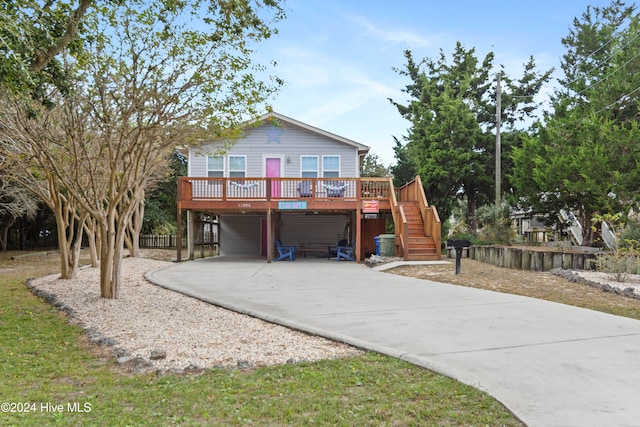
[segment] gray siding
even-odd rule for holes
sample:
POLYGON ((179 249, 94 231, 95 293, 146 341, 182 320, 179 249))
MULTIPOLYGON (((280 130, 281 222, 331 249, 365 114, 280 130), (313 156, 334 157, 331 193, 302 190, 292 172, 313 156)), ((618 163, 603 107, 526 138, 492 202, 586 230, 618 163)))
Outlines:
POLYGON ((190 149, 188 159, 188 170, 187 172, 188 176, 199 177, 207 177, 206 154, 196 153, 191 150, 190 149))
MULTIPOLYGON (((282 123, 282 133, 279 137, 280 142, 274 141, 268 142, 269 138, 266 133, 272 126, 268 124, 250 129, 246 136, 233 146, 225 155, 247 155, 246 168, 247 177, 261 177, 265 176, 264 164, 265 157, 279 157, 283 158, 282 167, 282 176, 294 178, 301 176, 301 156, 319 156, 319 177, 322 176, 322 155, 340 156, 340 177, 359 177, 358 151, 356 147, 307 130, 288 123, 282 123)), ((214 151, 212 146, 205 146, 189 152, 189 176, 200 177, 207 177, 206 155, 214 151)), ((229 175, 225 165, 225 176, 229 175)))

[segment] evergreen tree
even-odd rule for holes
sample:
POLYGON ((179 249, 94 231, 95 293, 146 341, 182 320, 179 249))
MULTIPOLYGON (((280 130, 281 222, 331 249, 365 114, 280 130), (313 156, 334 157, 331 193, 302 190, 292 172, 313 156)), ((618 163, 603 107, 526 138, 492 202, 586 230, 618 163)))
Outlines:
MULTIPOLYGON (((400 114, 412 123, 403 148, 396 139, 396 156, 407 156, 399 159, 403 168, 410 169, 412 165, 420 175, 430 202, 437 207, 442 219, 448 219, 458 198, 466 200, 469 225, 475 230, 475 208, 492 200, 495 187, 495 143, 496 91, 492 74, 494 55, 490 52, 481 61, 476 58, 474 49, 465 49, 461 43, 457 43, 450 64, 442 49, 437 60, 425 58, 417 64, 409 50, 405 52, 407 63, 405 69, 395 71, 412 79, 403 91, 409 95, 411 99, 407 106, 390 100, 397 108, 400 114)), ((519 133, 513 129, 522 119, 531 117, 535 109, 533 98, 549 78, 551 70, 541 74, 536 73, 534 59, 530 58, 524 69, 523 77, 517 80, 504 76, 506 108, 503 113, 506 133, 513 132, 503 140, 508 144, 520 143, 519 133)))
POLYGON ((553 99, 553 112, 545 117, 546 125, 537 125, 537 132, 513 153, 514 169, 512 177, 522 202, 536 213, 546 214, 551 221, 561 210, 574 211, 583 226, 583 245, 592 245, 596 239, 592 218, 597 214, 612 214, 631 209, 637 202, 640 189, 640 176, 637 166, 640 162, 638 123, 638 102, 640 98, 639 20, 634 8, 625 6, 621 1, 614 1, 606 8, 588 7, 580 20, 576 18, 568 36, 562 40, 568 51, 563 57, 562 68, 565 74, 553 99))
POLYGON ((389 168, 382 163, 377 155, 369 153, 364 158, 360 165, 360 177, 385 177, 389 175, 389 168))

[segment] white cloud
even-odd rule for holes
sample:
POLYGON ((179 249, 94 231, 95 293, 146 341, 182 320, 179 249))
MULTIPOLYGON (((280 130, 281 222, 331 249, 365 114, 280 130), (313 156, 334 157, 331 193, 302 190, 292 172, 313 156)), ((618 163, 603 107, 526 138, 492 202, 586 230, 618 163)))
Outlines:
POLYGON ((407 47, 432 47, 435 41, 428 37, 407 31, 401 30, 384 29, 375 25, 365 18, 361 16, 353 16, 348 19, 365 30, 365 34, 373 37, 382 42, 393 44, 401 44, 407 47))

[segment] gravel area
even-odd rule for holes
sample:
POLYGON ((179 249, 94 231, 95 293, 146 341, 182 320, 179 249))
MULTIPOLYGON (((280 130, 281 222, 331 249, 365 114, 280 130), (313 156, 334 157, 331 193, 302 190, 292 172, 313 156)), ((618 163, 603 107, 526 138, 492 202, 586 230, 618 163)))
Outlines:
POLYGON ((74 280, 60 280, 54 275, 31 280, 29 285, 33 291, 69 314, 72 323, 76 323, 85 329, 92 342, 111 347, 113 356, 119 365, 135 372, 156 371, 182 372, 212 368, 252 368, 261 366, 346 357, 361 354, 362 351, 353 347, 290 329, 218 307, 151 284, 143 277, 146 272, 169 265, 169 262, 140 258, 124 258, 123 263, 123 280, 119 300, 101 299, 99 292, 99 270, 94 268, 81 268, 74 280))
POLYGON ((623 281, 617 281, 614 274, 601 272, 576 270, 571 270, 553 269, 551 273, 565 278, 576 283, 580 283, 603 290, 604 291, 626 296, 640 300, 640 275, 634 274, 626 274, 623 281))
MULTIPOLYGON (((181 372, 215 368, 253 368, 261 366, 347 357, 363 353, 359 349, 247 316, 153 285, 144 278, 145 272, 168 266, 170 262, 144 258, 125 258, 123 262, 123 280, 120 299, 116 300, 102 299, 99 293, 99 270, 92 268, 82 268, 74 280, 59 280, 57 274, 30 280, 29 285, 33 291, 70 315, 71 322, 84 328, 90 340, 107 348, 118 365, 133 372, 159 371, 181 372)), ((628 275, 624 282, 616 282, 611 274, 587 271, 556 270, 551 273, 579 283, 640 300, 640 275, 628 275)), ((477 274, 469 278, 475 281, 488 274, 477 274)), ((447 282, 447 278, 437 278, 442 281, 447 282)))

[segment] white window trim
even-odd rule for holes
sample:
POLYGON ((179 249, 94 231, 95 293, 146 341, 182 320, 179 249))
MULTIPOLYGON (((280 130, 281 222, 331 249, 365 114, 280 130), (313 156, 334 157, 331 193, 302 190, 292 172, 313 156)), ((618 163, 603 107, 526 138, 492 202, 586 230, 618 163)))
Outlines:
POLYGON ((316 159, 316 163, 317 169, 315 170, 316 174, 316 178, 317 178, 321 177, 321 173, 320 169, 321 167, 320 163, 320 159, 318 155, 301 155, 300 158, 300 172, 299 176, 302 177, 303 172, 312 172, 309 170, 304 170, 303 167, 303 158, 314 158, 316 159))
POLYGON ((225 156, 206 155, 206 175, 208 178, 210 170, 211 171, 220 171, 217 169, 210 169, 209 166, 209 158, 211 157, 215 158, 217 157, 221 157, 222 159, 222 177, 226 177, 226 170, 225 172, 226 165, 226 161, 225 156))
POLYGON ((225 175, 226 177, 230 177, 231 172, 239 172, 239 170, 231 170, 230 163, 231 157, 238 158, 244 158, 244 178, 247 178, 247 155, 227 155, 225 165, 227 170, 225 175))
POLYGON ((338 178, 341 177, 341 156, 339 155, 323 155, 322 158, 322 163, 321 170, 322 168, 321 174, 320 176, 324 178, 324 174, 326 170, 332 172, 336 171, 332 169, 329 170, 325 169, 324 164, 325 166, 325 158, 331 157, 332 158, 337 157, 338 159, 338 168, 337 170, 338 174, 338 178))

